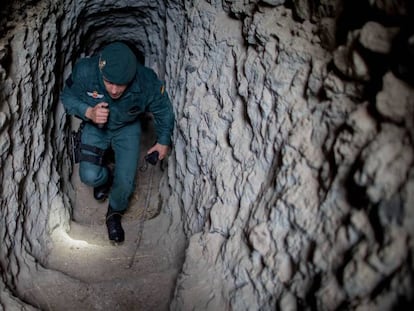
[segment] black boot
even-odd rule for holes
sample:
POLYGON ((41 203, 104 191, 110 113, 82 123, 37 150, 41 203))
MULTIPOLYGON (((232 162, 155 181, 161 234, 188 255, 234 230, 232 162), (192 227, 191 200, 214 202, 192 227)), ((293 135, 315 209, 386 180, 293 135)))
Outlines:
POLYGON ((93 192, 94 198, 98 201, 104 201, 108 196, 109 192, 111 188, 113 179, 111 175, 109 175, 106 183, 100 186, 94 187, 94 191, 93 192))
POLYGON ((123 211, 113 211, 109 205, 108 210, 106 217, 106 223, 108 231, 108 234, 109 240, 119 243, 124 241, 124 231, 121 224, 121 220, 123 213, 123 211))

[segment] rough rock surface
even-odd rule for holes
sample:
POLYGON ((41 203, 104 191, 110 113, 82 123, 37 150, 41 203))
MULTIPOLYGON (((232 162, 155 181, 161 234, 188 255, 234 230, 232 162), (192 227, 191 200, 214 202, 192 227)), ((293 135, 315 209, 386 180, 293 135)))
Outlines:
MULTIPOLYGON (((349 27, 348 39, 331 53, 325 47, 333 47, 320 32, 327 25, 317 20, 335 17, 334 1, 320 2, 318 9, 309 1, 296 1, 293 12, 277 3, 262 6, 252 1, 245 5, 235 1, 225 1, 227 8, 224 13, 219 2, 198 2, 185 8, 191 13, 168 25, 168 55, 180 61, 172 64, 168 75, 175 77, 172 85, 178 114, 173 165, 170 172, 173 194, 169 200, 181 206, 185 231, 190 238, 183 269, 172 305, 172 310, 216 310, 224 306, 230 310, 334 310, 338 308, 385 310, 402 308, 412 300, 412 216, 414 203, 410 194, 413 174, 413 87, 396 77, 387 64, 393 39, 400 28, 381 19, 362 21, 360 28, 349 27)), ((179 8, 171 5, 166 12, 171 15, 179 8)), ((407 14, 402 7, 398 14, 407 14)))
POLYGON ((250 1, 219 0, 201 1, 110 1, 39 0, 2 3, 0 25, 0 237, 0 308, 31 310, 40 305, 26 292, 40 282, 67 286, 61 301, 74 299, 79 284, 46 266, 54 244, 51 237, 69 230, 74 191, 70 183, 73 168, 68 158, 67 137, 70 125, 58 101, 59 92, 75 60, 83 54, 89 55, 105 42, 120 38, 134 43, 145 57, 145 63, 156 70, 166 82, 176 113, 174 146, 163 181, 161 199, 164 214, 170 217, 169 224, 157 229, 161 235, 173 232, 170 228, 183 227, 188 244, 183 265, 170 306, 171 310, 402 310, 413 302, 414 173, 413 166, 414 116, 414 78, 412 30, 406 22, 413 18, 412 1, 342 1, 338 0, 250 1))

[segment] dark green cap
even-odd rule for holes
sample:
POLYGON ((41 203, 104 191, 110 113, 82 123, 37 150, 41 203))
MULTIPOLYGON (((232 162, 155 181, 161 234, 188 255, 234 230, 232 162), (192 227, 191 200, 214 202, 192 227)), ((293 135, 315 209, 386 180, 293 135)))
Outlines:
POLYGON ((137 61, 135 55, 127 45, 123 43, 119 42, 115 42, 108 45, 103 49, 100 55, 99 63, 99 67, 104 79, 115 84, 124 85, 129 83, 135 77, 137 65, 137 61))

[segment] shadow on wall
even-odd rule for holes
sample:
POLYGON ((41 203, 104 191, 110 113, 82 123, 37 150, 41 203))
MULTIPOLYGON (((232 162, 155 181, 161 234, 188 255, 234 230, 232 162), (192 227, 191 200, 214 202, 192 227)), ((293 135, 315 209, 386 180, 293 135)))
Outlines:
MULTIPOLYGON (((387 10, 377 8, 373 5, 370 5, 368 1, 349 0, 344 1, 340 16, 338 17, 336 25, 336 47, 350 45, 362 56, 370 71, 371 75, 371 80, 366 86, 366 98, 372 99, 382 87, 382 77, 388 71, 392 71, 396 77, 414 86, 414 25, 413 21, 414 15, 414 6, 413 1, 401 1, 393 6, 389 5, 387 10), (369 23, 377 23, 384 27, 384 31, 394 32, 390 53, 379 53, 362 46, 357 37, 361 36, 360 31, 369 23)), ((342 78, 346 80, 348 79, 339 72, 335 72, 342 78)))
POLYGON ((337 22, 336 33, 337 44, 338 46, 346 43, 347 37, 349 32, 361 28, 368 21, 376 21, 387 27, 401 27, 405 28, 404 25, 408 26, 412 21, 409 19, 413 17, 413 9, 414 5, 411 0, 405 1, 398 1, 398 4, 395 4, 394 12, 390 9, 388 13, 395 13, 393 14, 388 14, 383 10, 376 8, 367 1, 355 0, 345 0, 343 4, 342 12, 338 18, 337 22), (402 20, 401 16, 401 12, 407 12, 407 18, 402 20))

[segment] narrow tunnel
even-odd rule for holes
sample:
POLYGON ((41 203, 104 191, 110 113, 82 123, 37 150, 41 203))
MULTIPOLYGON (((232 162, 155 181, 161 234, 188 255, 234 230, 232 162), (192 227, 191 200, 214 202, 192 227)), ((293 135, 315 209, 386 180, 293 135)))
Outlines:
MULTIPOLYGON (((413 241, 414 233, 414 65, 413 14, 411 1, 274 0, 236 1, 144 1, 29 0, 17 2, 3 1, 0 5, 0 277, 0 310, 404 310, 412 307, 414 283, 413 241), (59 95, 78 58, 91 56, 108 43, 117 40, 133 46, 140 62, 154 70, 165 83, 174 108, 175 120, 172 152, 163 164, 138 173, 137 187, 125 218, 126 242, 115 247, 107 241, 103 222, 105 203, 94 203, 90 189, 80 183, 69 145, 70 133, 79 123, 65 113, 59 95), (352 11, 362 12, 354 20, 352 11)), ((142 148, 143 153, 155 140, 150 118, 142 148)))

